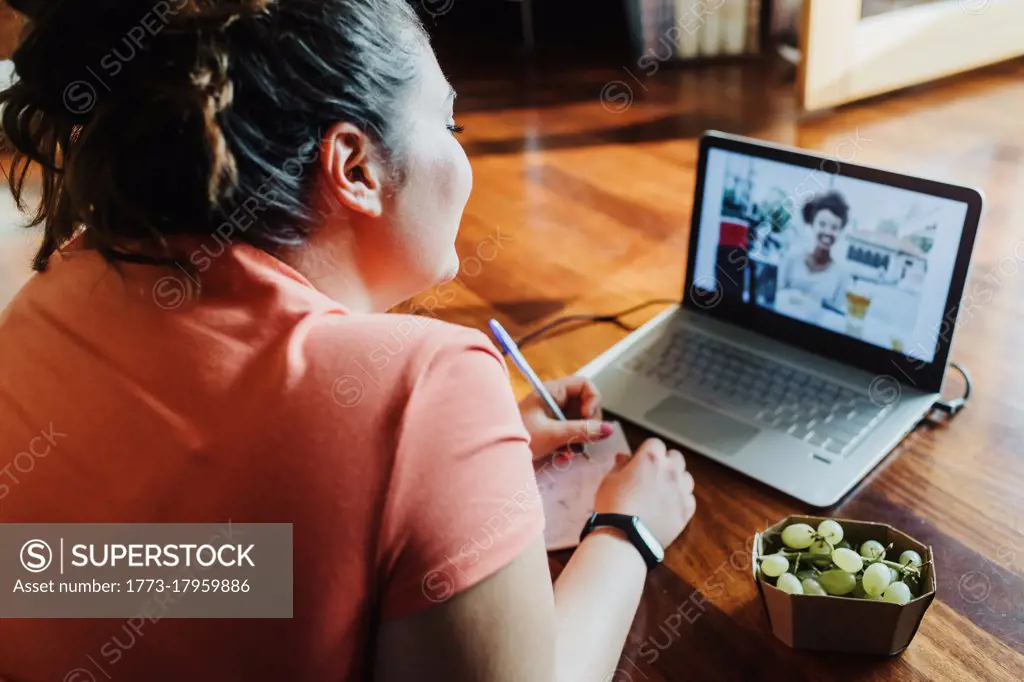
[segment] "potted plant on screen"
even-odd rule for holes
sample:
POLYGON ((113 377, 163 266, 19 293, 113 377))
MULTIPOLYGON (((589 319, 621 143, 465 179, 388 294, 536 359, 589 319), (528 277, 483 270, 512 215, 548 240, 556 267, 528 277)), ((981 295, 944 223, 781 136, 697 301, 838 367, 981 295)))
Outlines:
POLYGON ((789 207, 787 195, 780 188, 773 188, 769 194, 769 198, 753 208, 752 214, 757 218, 751 230, 751 241, 753 245, 750 251, 753 273, 752 280, 753 298, 759 305, 774 306, 779 267, 784 245, 793 217, 789 207))

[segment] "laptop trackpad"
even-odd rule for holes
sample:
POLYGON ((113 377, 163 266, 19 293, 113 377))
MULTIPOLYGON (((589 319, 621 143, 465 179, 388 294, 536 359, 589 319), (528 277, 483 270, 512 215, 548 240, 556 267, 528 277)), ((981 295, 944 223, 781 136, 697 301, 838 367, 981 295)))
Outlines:
POLYGON ((662 402, 646 413, 645 418, 655 424, 727 455, 735 454, 759 433, 759 429, 688 400, 673 395, 662 402))

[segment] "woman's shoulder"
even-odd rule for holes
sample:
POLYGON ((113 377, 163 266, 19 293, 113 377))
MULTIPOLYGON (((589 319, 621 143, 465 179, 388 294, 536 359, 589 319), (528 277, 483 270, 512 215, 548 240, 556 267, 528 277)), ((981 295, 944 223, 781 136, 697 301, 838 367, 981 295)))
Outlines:
POLYGON ((302 355, 309 366, 309 374, 318 377, 318 383, 332 378, 336 400, 340 391, 351 399, 364 392, 386 390, 394 392, 410 393, 416 385, 429 381, 442 381, 455 368, 472 365, 477 373, 507 374, 504 363, 494 344, 481 331, 425 316, 386 313, 382 314, 350 314, 324 316, 313 325, 302 345, 302 355))
POLYGON ((392 313, 335 315, 324 317, 316 324, 312 333, 316 350, 328 353, 337 348, 343 348, 347 354, 363 353, 367 361, 374 365, 382 363, 385 358, 405 358, 405 362, 424 361, 440 353, 467 350, 480 350, 500 357, 493 343, 479 330, 451 323, 432 317, 392 313))
POLYGON ((305 339, 307 355, 312 352, 311 360, 318 363, 329 363, 340 356, 361 358, 362 362, 371 365, 416 362, 449 348, 484 347, 494 351, 493 346, 480 331, 443 321, 433 316, 392 313, 354 313, 317 290, 301 275, 276 259, 256 250, 239 245, 232 253, 237 265, 230 274, 251 286, 253 280, 261 283, 269 309, 284 308, 290 312, 285 317, 305 339))

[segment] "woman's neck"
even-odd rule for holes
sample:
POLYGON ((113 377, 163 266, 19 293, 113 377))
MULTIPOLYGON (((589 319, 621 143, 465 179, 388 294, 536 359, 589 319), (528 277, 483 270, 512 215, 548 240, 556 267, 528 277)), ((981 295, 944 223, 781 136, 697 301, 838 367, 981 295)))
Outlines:
POLYGON ((350 244, 346 242, 319 240, 314 237, 297 249, 289 249, 279 254, 281 259, 305 277, 319 291, 352 312, 361 313, 379 312, 387 308, 375 301, 370 288, 363 277, 350 244))
POLYGON ((816 246, 809 255, 808 262, 811 265, 819 267, 823 267, 827 265, 831 262, 831 254, 829 249, 820 246, 816 246))

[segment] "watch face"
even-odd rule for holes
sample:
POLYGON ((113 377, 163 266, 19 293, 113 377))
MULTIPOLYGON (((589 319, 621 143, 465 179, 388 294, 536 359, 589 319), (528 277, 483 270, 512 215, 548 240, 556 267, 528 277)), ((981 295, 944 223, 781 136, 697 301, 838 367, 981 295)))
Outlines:
POLYGON ((659 561, 662 561, 664 557, 664 551, 660 542, 653 536, 640 519, 634 517, 634 524, 637 532, 659 561))

